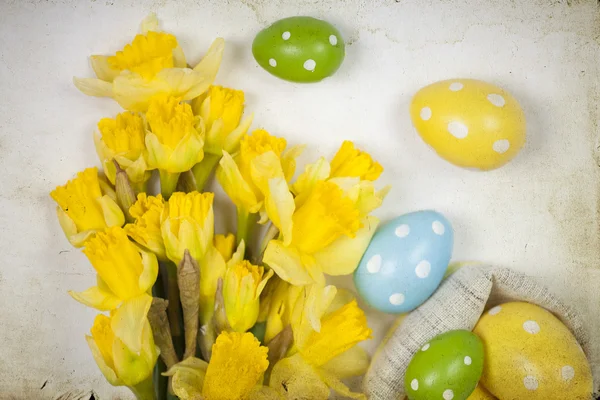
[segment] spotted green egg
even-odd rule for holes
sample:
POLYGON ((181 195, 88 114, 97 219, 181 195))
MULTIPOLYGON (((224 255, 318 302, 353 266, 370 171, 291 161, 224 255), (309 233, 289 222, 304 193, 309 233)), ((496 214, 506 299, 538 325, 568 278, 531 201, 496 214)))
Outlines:
POLYGON ((317 82, 335 73, 342 63, 345 55, 345 47, 344 42, 338 30, 328 22, 310 17, 298 16, 279 20, 257 34, 253 42, 252 49, 254 57, 260 66, 272 74, 282 79, 295 82, 317 82))
POLYGON ((475 389, 482 374, 484 359, 484 351, 482 342, 475 334, 466 330, 454 330, 439 335, 421 347, 413 357, 408 366, 405 377, 405 387, 409 400, 429 400, 433 399, 448 400, 466 400, 475 389))

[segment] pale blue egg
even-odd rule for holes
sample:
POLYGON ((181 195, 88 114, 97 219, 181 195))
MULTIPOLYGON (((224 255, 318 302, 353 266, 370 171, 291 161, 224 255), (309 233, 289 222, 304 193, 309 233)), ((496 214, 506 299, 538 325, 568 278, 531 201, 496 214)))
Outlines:
POLYGON ((373 307, 386 313, 404 313, 413 310, 429 298, 441 283, 451 258, 453 245, 453 230, 449 221, 441 214, 432 210, 425 210, 402 215, 382 226, 375 234, 354 274, 355 285, 362 298, 373 307))

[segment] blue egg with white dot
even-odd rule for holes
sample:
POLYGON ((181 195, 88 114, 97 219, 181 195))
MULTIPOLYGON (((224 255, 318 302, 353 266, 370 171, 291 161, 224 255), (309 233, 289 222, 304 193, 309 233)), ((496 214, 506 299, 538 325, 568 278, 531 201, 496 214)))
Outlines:
POLYGON ((355 285, 360 295, 369 305, 383 312, 396 314, 410 312, 427 300, 441 283, 451 258, 453 246, 453 230, 449 221, 441 214, 432 210, 423 210, 400 216, 382 226, 375 234, 354 274, 355 285))

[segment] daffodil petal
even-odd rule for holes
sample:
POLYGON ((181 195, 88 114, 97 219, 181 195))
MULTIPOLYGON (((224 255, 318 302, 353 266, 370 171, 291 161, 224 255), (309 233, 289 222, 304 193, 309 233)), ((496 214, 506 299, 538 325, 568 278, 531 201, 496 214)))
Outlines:
POLYGON ((121 300, 108 291, 103 290, 97 286, 93 286, 82 292, 78 292, 70 291, 68 292, 71 297, 77 301, 89 307, 91 307, 101 311, 107 311, 116 309, 121 302, 121 300))
POLYGON ((365 373, 369 366, 370 360, 369 353, 357 344, 356 346, 352 347, 326 363, 321 368, 324 370, 341 379, 361 375, 365 373))
POLYGON ((187 68, 171 68, 160 71, 156 76, 155 81, 161 83, 159 84, 169 87, 169 92, 175 97, 181 98, 183 100, 190 100, 204 93, 210 86, 214 80, 217 71, 214 71, 214 75, 206 75, 201 72, 187 68))
POLYGON ((200 321, 202 325, 209 323, 210 319, 214 313, 215 295, 217 287, 217 282, 219 278, 223 277, 226 269, 226 264, 222 256, 216 248, 211 245, 207 250, 205 256, 199 261, 200 277, 200 321))
MULTIPOLYGON (((118 162, 120 166, 124 169, 132 183, 142 183, 148 180, 150 176, 149 168, 148 168, 145 157, 142 155, 135 160, 131 160, 123 156, 115 155, 114 159, 118 162)), ((109 165, 112 164, 113 168, 115 168, 113 163, 109 163, 109 165)), ((109 176, 108 172, 106 176, 109 176)), ((106 173, 106 167, 105 170, 106 173)))
POLYGON ((159 30, 159 22, 157 17, 155 13, 150 13, 149 15, 145 17, 141 24, 140 30, 142 34, 146 34, 150 31, 153 31, 158 32, 159 30))
POLYGON ((194 357, 190 357, 182 361, 170 368, 167 372, 162 375, 167 376, 172 376, 172 387, 175 394, 183 400, 192 399, 196 396, 200 396, 204 380, 204 378, 208 364, 204 361, 194 357))
POLYGON ((296 159, 301 155, 304 150, 306 146, 304 145, 297 145, 293 146, 284 152, 281 159, 281 163, 285 177, 288 182, 291 180, 295 173, 296 167, 296 159))
POLYGON ((329 305, 326 310, 325 315, 332 313, 336 311, 345 305, 356 299, 355 294, 349 290, 341 288, 338 288, 334 298, 329 305))
POLYGON ((71 244, 75 247, 82 247, 87 239, 96 232, 92 230, 83 231, 78 233, 76 225, 74 221, 70 218, 66 212, 64 212, 59 205, 56 209, 59 223, 65 235, 71 244))
POLYGON ((325 313, 336 296, 337 288, 332 285, 325 286, 325 283, 317 283, 303 288, 304 295, 299 296, 293 308, 293 312, 291 318, 292 328, 294 332, 294 339, 296 347, 303 347, 305 342, 307 341, 313 332, 320 332, 321 328, 321 320, 325 313))
POLYGON ((344 193, 344 194, 354 202, 358 202, 361 191, 361 183, 360 178, 354 177, 336 177, 328 180, 328 181, 336 184, 344 193))
POLYGON ((154 342, 150 325, 145 317, 140 334, 140 339, 143 346, 139 352, 135 352, 120 340, 117 338, 113 344, 113 352, 115 368, 118 376, 126 386, 134 386, 150 377, 153 371, 154 366, 158 357, 158 352, 154 342))
POLYGON ((307 165, 304 172, 300 175, 292 186, 292 190, 296 195, 300 195, 304 193, 307 193, 312 189, 316 182, 325 180, 329 177, 331 168, 329 162, 322 156, 316 163, 307 165))
POLYGON ((248 132, 253 120, 253 115, 250 115, 242 120, 238 126, 225 138, 223 145, 223 149, 227 152, 231 154, 236 153, 239 149, 239 144, 242 137, 244 135, 248 132))
POLYGON ((187 63, 185 55, 182 48, 178 45, 172 52, 173 55, 173 59, 174 67, 179 68, 185 68, 187 67, 187 63))
POLYGON ((246 247, 244 240, 241 240, 236 250, 227 262, 227 267, 231 267, 243 261, 245 255, 245 251, 246 247))
POLYGON ((171 165, 175 168, 168 172, 184 172, 192 168, 196 164, 203 160, 204 154, 203 147, 204 141, 199 134, 192 134, 182 139, 172 153, 170 157, 171 165))
POLYGON ((256 156, 251 160, 250 169, 251 176, 254 183, 264 195, 267 195, 269 191, 269 180, 276 178, 284 178, 284 175, 279 157, 273 151, 269 151, 256 156))
POLYGON ((293 196, 289 189, 288 185, 284 178, 276 178, 269 180, 269 194, 265 200, 265 207, 268 215, 275 226, 279 229, 283 236, 283 242, 287 247, 291 243, 292 237, 292 230, 293 226, 292 217, 295 210, 295 204, 293 196))
POLYGON ((231 200, 236 206, 243 208, 256 210, 258 202, 254 193, 248 184, 244 179, 237 165, 230 154, 224 151, 223 156, 219 163, 220 166, 217 170, 216 176, 220 184, 231 200))
POLYGON ((214 40, 206 54, 200 62, 194 67, 194 71, 200 72, 210 78, 210 82, 214 81, 220 65, 225 45, 225 40, 222 38, 218 38, 214 40))
POLYGON ((145 292, 152 288, 157 279, 159 267, 158 266, 158 262, 155 254, 148 252, 144 251, 140 251, 142 259, 143 270, 139 278, 139 285, 141 291, 145 292))
POLYGON ((97 365, 102 373, 110 384, 114 386, 119 386, 124 384, 117 376, 115 371, 106 363, 98 346, 92 337, 93 336, 85 335, 86 341, 91 351, 93 357, 97 365))
POLYGON ((118 226, 120 227, 125 224, 125 218, 123 212, 116 202, 108 195, 103 195, 98 201, 102 209, 104 216, 106 222, 108 227, 118 226))
POLYGON ((300 254, 294 249, 283 245, 280 241, 272 240, 268 244, 263 257, 263 261, 276 272, 280 278, 295 285, 305 285, 313 283, 313 279, 303 265, 300 254))
POLYGON ((77 89, 78 89, 83 93, 90 96, 99 97, 114 97, 113 87, 110 82, 107 82, 103 80, 94 78, 80 78, 74 77, 73 82, 77 89))
POLYGON ((109 56, 97 55, 93 55, 90 57, 91 65, 98 79, 108 82, 112 82, 116 76, 120 75, 120 70, 114 69, 109 65, 108 60, 109 56))
POLYGON ((363 400, 367 400, 367 398, 364 394, 360 393, 353 392, 343 383, 335 376, 329 372, 321 369, 319 371, 319 375, 323 381, 332 389, 343 396, 349 398, 363 400))
POLYGON ((369 244, 371 239, 374 234, 379 223, 378 217, 368 216, 362 222, 363 226, 356 234, 356 238, 351 238, 344 236, 337 239, 330 245, 315 254, 316 263, 320 266, 324 273, 331 275, 347 275, 353 272, 357 267, 361 259, 364 252, 369 244))
POLYGON ((295 355, 281 360, 273 367, 268 385, 284 395, 287 399, 329 399, 330 390, 316 371, 301 358, 300 353, 295 355))
POLYGON ((116 336, 134 353, 140 353, 142 344, 142 332, 147 319, 147 314, 150 308, 152 301, 152 296, 143 294, 132 299, 125 301, 116 311, 111 320, 111 327, 116 336))
POLYGON ((359 208, 361 215, 367 215, 372 211, 378 208, 382 205, 383 201, 389 192, 391 188, 389 185, 378 191, 375 190, 374 186, 372 181, 365 181, 360 181, 359 188, 359 195, 357 201, 357 207, 359 208))
POLYGON ((150 168, 154 169, 158 168, 160 164, 160 160, 168 159, 169 155, 166 150, 160 142, 157 136, 151 132, 147 132, 145 138, 145 142, 147 150, 148 163, 150 168))
POLYGON ((167 93, 171 92, 171 88, 169 87, 168 83, 163 80, 154 79, 148 82, 138 74, 124 71, 113 80, 112 89, 112 97, 124 108, 128 110, 142 112, 147 110, 150 98, 159 93, 167 93))

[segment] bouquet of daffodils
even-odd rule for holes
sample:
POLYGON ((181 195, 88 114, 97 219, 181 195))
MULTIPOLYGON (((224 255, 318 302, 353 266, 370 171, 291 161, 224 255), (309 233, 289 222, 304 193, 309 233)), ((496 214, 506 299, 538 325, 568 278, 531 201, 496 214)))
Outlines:
POLYGON ((91 62, 97 78, 74 78, 75 86, 87 95, 113 98, 126 110, 115 117, 100 119, 94 141, 103 171, 90 167, 50 194, 56 202, 59 222, 72 246, 81 247, 97 274, 96 284, 86 290, 68 292, 77 301, 100 312, 86 338, 95 361, 110 384, 128 386, 138 399, 327 399, 332 390, 351 398, 365 398, 341 383, 344 378, 363 374, 370 361, 358 343, 371 337, 365 316, 350 293, 326 284, 325 275, 344 275, 353 273, 379 222, 370 212, 380 206, 388 189, 376 190, 374 184, 383 168, 351 142, 344 142, 331 161, 321 158, 293 179, 301 146, 288 147, 286 140, 261 129, 248 133, 253 117, 244 117, 244 92, 212 85, 223 57, 224 40, 216 39, 200 63, 191 69, 174 35, 160 31, 155 15, 148 16, 134 40, 112 56, 91 56, 91 62), (202 191, 213 174, 237 210, 237 234, 214 234, 213 193, 202 191), (156 169, 160 178, 160 190, 152 191, 148 182, 156 169), (257 244, 255 250, 248 245, 250 239, 257 244))

